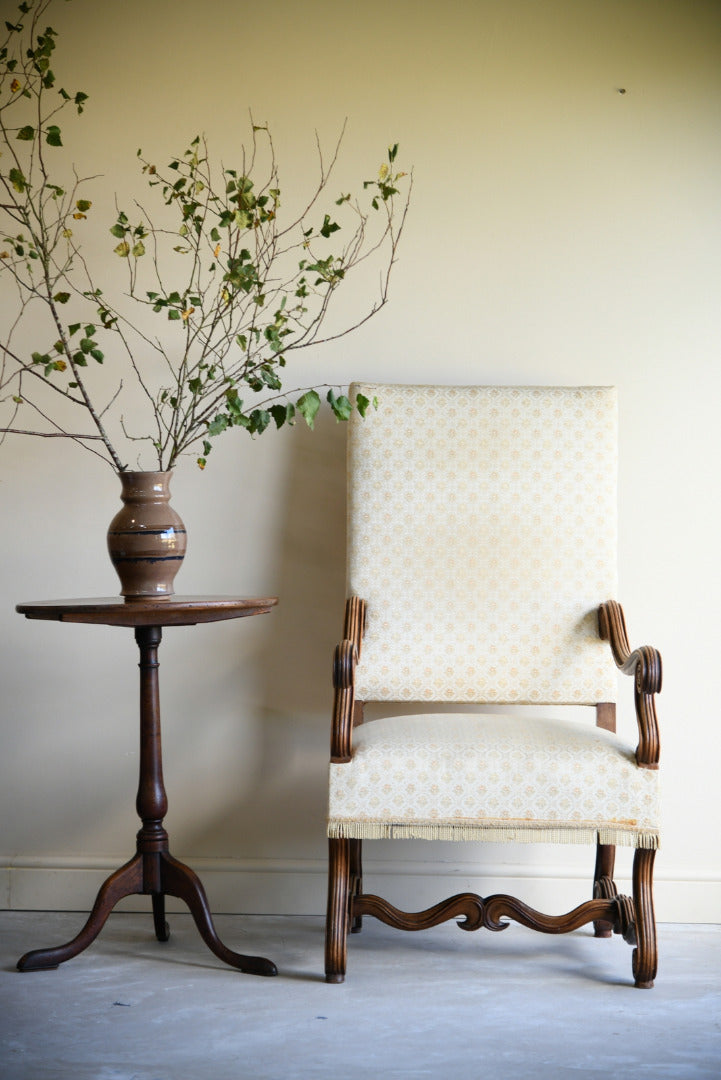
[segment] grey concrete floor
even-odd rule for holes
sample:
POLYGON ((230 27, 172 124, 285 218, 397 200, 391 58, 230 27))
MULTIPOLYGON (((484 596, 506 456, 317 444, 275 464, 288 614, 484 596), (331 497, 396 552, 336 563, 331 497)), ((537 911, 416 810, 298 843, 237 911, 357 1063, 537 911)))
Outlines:
POLYGON ((6 1080, 290 1080, 430 1078, 434 1080, 623 1078, 703 1080, 721 1077, 721 926, 661 925, 659 974, 654 990, 635 990, 630 979, 631 949, 618 938, 596 941, 586 929, 555 939, 513 925, 501 934, 460 932, 452 923, 417 934, 401 933, 368 919, 362 934, 350 938, 348 976, 343 986, 323 982, 323 920, 309 917, 221 916, 216 919, 217 932, 232 949, 272 958, 280 968, 277 979, 243 975, 223 965, 205 948, 188 915, 170 915, 172 938, 162 945, 154 939, 150 915, 114 913, 90 949, 54 971, 19 974, 13 965, 26 949, 58 944, 74 936, 85 917, 71 913, 0 912, 0 1078, 6 1080))

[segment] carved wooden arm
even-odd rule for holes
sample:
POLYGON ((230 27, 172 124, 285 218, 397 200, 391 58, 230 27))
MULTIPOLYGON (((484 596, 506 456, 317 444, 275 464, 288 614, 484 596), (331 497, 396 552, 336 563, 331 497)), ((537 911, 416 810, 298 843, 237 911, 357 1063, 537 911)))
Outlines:
POLYGON ((622 606, 614 600, 600 604, 598 611, 599 634, 602 639, 609 641, 616 666, 626 674, 634 676, 635 688, 635 706, 639 732, 639 741, 636 753, 636 759, 639 767, 657 769, 660 755, 660 739, 654 696, 662 688, 662 663, 660 653, 654 648, 647 646, 631 651, 622 606))
POLYGON ((351 760, 352 750, 352 733, 355 709, 355 665, 361 653, 366 614, 366 602, 358 597, 349 597, 346 602, 343 639, 334 650, 333 675, 334 697, 331 736, 331 763, 346 763, 351 760))

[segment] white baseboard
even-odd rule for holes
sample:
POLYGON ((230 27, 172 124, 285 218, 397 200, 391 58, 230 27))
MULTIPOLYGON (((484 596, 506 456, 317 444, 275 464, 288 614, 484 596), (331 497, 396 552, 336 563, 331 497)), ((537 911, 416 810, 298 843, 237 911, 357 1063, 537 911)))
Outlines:
MULTIPOLYGON (((541 911, 557 914, 571 909, 588 896, 590 878, 575 871, 553 870, 540 875, 536 868, 484 866, 482 876, 469 867, 459 871, 448 866, 405 862, 401 868, 382 861, 365 860, 366 889, 381 893, 394 903, 409 910, 423 909, 456 892, 475 891, 487 896, 495 892, 511 893, 541 911)), ((199 858, 187 860, 203 881, 213 913, 319 915, 324 913, 326 894, 326 865, 324 860, 233 860, 199 858)), ((39 859, 25 857, 20 859, 0 859, 0 908, 20 910, 88 911, 103 880, 119 865, 106 859, 57 858, 39 859)), ((655 874, 655 907, 658 922, 721 923, 721 878, 705 874, 682 876, 666 873, 655 874)), ((140 911, 149 910, 149 898, 138 896, 123 900, 117 910, 140 911)), ((629 878, 619 874, 616 879, 620 892, 631 892, 629 878)), ((168 897, 168 911, 187 911, 183 902, 168 897)))

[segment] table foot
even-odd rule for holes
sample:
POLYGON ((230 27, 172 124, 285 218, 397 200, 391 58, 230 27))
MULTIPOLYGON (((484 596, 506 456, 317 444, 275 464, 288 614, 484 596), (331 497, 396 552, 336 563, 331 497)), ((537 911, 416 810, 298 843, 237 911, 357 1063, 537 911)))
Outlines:
POLYGON ((66 944, 54 948, 34 950, 25 954, 17 963, 17 969, 22 972, 55 969, 60 964, 77 955, 91 944, 96 938, 114 907, 123 897, 143 891, 143 867, 142 856, 136 855, 127 863, 112 874, 101 887, 88 920, 76 937, 66 944))
POLYGON ((277 976, 277 966, 268 959, 243 955, 235 952, 226 947, 219 938, 214 927, 204 888, 196 874, 187 866, 165 852, 160 854, 160 867, 162 887, 165 894, 172 895, 184 901, 190 910, 200 934, 209 949, 222 961, 246 973, 265 976, 277 976))
POLYGON ((169 940, 170 936, 170 929, 165 917, 165 896, 161 893, 152 895, 153 918, 156 937, 158 941, 165 942, 169 940))

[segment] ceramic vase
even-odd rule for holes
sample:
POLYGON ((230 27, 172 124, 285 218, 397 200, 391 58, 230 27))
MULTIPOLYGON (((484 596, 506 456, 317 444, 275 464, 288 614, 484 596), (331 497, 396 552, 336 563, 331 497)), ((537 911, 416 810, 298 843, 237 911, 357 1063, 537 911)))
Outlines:
POLYGON ((174 594, 173 582, 186 552, 186 530, 181 518, 170 505, 169 485, 172 472, 128 472, 119 473, 123 506, 113 518, 107 533, 108 550, 121 582, 121 595, 129 601, 150 598, 161 600, 170 598, 174 594))

